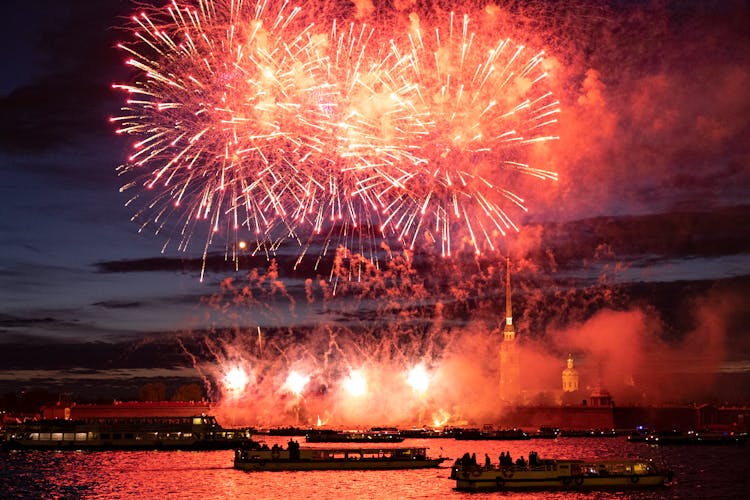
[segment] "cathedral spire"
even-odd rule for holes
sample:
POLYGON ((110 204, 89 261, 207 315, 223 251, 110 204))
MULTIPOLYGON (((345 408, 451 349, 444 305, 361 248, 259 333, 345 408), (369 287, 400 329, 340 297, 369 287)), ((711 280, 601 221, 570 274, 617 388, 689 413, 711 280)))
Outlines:
POLYGON ((506 259, 506 320, 504 332, 504 340, 513 340, 515 336, 515 332, 513 326, 511 292, 510 277, 510 260, 508 256, 506 259))
POLYGON ((515 338, 515 332, 513 322, 510 277, 510 260, 508 256, 506 260, 506 309, 505 326, 503 332, 503 340, 500 345, 499 360, 500 383, 499 392, 500 400, 505 404, 516 404, 520 402, 522 398, 521 382, 520 371, 521 373, 520 351, 515 338))

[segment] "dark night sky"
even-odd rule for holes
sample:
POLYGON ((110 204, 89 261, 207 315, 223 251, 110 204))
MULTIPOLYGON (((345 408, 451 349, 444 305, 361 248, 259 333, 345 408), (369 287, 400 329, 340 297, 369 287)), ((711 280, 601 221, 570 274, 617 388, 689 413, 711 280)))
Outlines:
MULTIPOLYGON (((555 185, 529 194, 530 213, 518 218, 525 228, 502 244, 519 263, 519 281, 526 283, 519 304, 533 304, 533 284, 554 282, 556 287, 593 288, 607 273, 608 285, 627 292, 630 302, 611 306, 647 308, 663 321, 666 335, 680 336, 696 326, 683 318, 694 304, 715 301, 726 311, 725 343, 730 347, 718 370, 750 373, 750 305, 750 135, 750 10, 746 2, 615 2, 605 7, 594 1, 566 11, 555 34, 572 36, 547 50, 560 49, 563 110, 557 166, 561 180, 555 185)), ((132 4, 123 0, 59 2, 55 0, 5 1, 0 79, 0 213, 0 386, 10 391, 32 386, 48 376, 95 381, 157 376, 194 376, 188 360, 171 340, 176 332, 202 329, 218 320, 200 301, 217 291, 220 280, 267 264, 263 257, 243 260, 241 272, 233 274, 231 264, 210 268, 206 280, 199 282, 201 241, 183 253, 170 244, 162 254, 163 239, 147 230, 139 233, 114 170, 125 157, 129 144, 114 134, 107 117, 117 113, 121 98, 109 86, 127 77, 121 53, 113 49, 132 4)), ((290 293, 304 300, 303 280, 316 274, 309 265, 292 272, 288 258, 281 258, 281 275, 290 293)), ((310 323, 308 312, 281 319, 284 324, 310 323)), ((291 246, 280 253, 293 256, 300 250, 291 246)), ((221 263, 223 246, 216 245, 216 261, 221 263)), ((526 324, 542 326, 528 312, 526 324)), ((254 317, 248 322, 252 328, 264 321, 254 317)))

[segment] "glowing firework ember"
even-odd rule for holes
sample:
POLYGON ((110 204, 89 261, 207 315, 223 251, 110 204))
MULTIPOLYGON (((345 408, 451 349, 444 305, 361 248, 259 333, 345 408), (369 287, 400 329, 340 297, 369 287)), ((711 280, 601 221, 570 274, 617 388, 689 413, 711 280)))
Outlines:
POLYGON ((304 62, 294 58, 304 40, 304 30, 293 21, 299 10, 282 3, 276 10, 257 5, 199 0, 196 5, 172 3, 165 9, 133 16, 135 49, 121 43, 120 48, 132 56, 126 63, 139 71, 142 79, 131 85, 114 85, 129 95, 123 115, 112 119, 121 125, 117 132, 139 136, 133 152, 122 169, 127 172, 148 168, 143 186, 156 192, 138 215, 161 230, 171 216, 182 219, 181 246, 185 248, 193 230, 192 220, 207 220, 211 226, 204 255, 214 234, 224 227, 234 234, 243 225, 254 234, 267 233, 276 223, 287 227, 288 219, 283 198, 294 188, 287 168, 305 154, 297 117, 299 104, 314 85, 306 81, 304 62))
POLYGON ((347 391, 353 396, 364 396, 367 392, 367 382, 363 373, 358 370, 353 370, 348 377, 344 379, 343 384, 347 391))
POLYGON ((300 395, 310 380, 310 376, 301 374, 296 371, 291 371, 288 376, 284 385, 282 389, 283 389, 296 395, 300 395))
POLYGON ((428 390, 429 384, 429 376, 426 371, 422 364, 416 366, 410 370, 407 377, 407 381, 414 391, 419 393, 423 393, 428 390))
POLYGON ((250 381, 249 377, 245 371, 239 367, 234 367, 225 374, 223 382, 228 393, 235 396, 240 394, 243 392, 250 381))
POLYGON ((413 149, 418 159, 405 182, 410 200, 396 206, 386 223, 392 223, 400 239, 409 237, 411 247, 420 231, 434 231, 440 235, 443 254, 451 254, 451 225, 460 221, 468 231, 471 243, 478 254, 481 236, 491 248, 498 232, 504 235, 508 229, 518 230, 503 207, 503 199, 525 210, 522 198, 495 184, 497 167, 507 168, 544 179, 557 179, 554 171, 533 168, 524 162, 524 147, 557 138, 550 130, 556 122, 559 104, 547 86, 542 52, 534 53, 508 39, 496 39, 478 35, 471 31, 469 16, 456 17, 452 12, 446 24, 426 33, 421 30, 415 15, 404 53, 408 54, 418 94, 415 119, 424 127, 413 149))
POLYGON ((556 137, 552 130, 559 107, 546 82, 543 55, 508 40, 472 33, 468 17, 451 15, 436 27, 422 30, 414 13, 411 27, 398 37, 384 27, 330 20, 328 27, 302 21, 304 11, 286 2, 213 0, 173 1, 162 9, 150 9, 133 16, 132 42, 120 45, 136 75, 136 82, 113 86, 129 94, 122 115, 111 119, 119 125, 118 132, 138 138, 121 173, 137 177, 121 189, 143 186, 128 202, 141 204, 134 218, 155 227, 157 233, 177 225, 181 249, 185 250, 199 223, 209 227, 204 249, 204 260, 215 234, 223 232, 233 248, 238 248, 242 230, 254 235, 259 247, 269 241, 272 247, 305 228, 316 234, 339 227, 340 245, 391 235, 412 248, 420 236, 439 245, 445 256, 462 243, 453 242, 452 229, 458 225, 478 253, 482 243, 492 247, 496 236, 516 227, 509 216, 507 206, 525 209, 522 199, 503 187, 497 171, 519 172, 543 178, 557 178, 552 170, 532 168, 525 160, 525 149, 556 137))

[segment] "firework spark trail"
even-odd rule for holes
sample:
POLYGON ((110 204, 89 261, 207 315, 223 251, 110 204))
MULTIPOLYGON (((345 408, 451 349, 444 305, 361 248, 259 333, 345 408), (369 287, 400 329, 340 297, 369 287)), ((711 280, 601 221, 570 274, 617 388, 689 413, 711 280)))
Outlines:
POLYGON ((296 172, 302 179, 306 174, 304 195, 295 212, 297 223, 311 226, 317 235, 328 229, 325 241, 330 242, 339 230, 336 246, 355 247, 362 253, 376 254, 380 240, 387 235, 383 223, 385 215, 404 189, 404 180, 411 176, 410 167, 417 159, 412 153, 414 138, 421 130, 421 125, 413 119, 416 111, 412 104, 416 86, 402 74, 408 69, 408 61, 381 40, 375 39, 376 30, 366 24, 342 23, 334 20, 327 36, 312 36, 306 47, 312 49, 308 59, 315 62, 315 79, 321 82, 313 93, 317 106, 308 108, 310 115, 300 114, 299 120, 307 125, 318 127, 323 148, 313 151, 306 156, 307 163, 296 172))
POLYGON ((560 107, 546 83, 542 52, 529 56, 526 48, 507 39, 495 40, 472 32, 469 28, 470 21, 467 15, 457 18, 452 12, 446 24, 425 33, 415 24, 398 50, 408 55, 418 94, 414 117, 424 129, 412 150, 418 160, 405 186, 410 201, 398 205, 386 223, 392 225, 400 240, 405 239, 412 248, 420 232, 433 229, 440 237, 444 256, 451 253, 451 227, 457 224, 464 226, 477 253, 480 248, 479 235, 491 249, 498 233, 505 235, 508 229, 518 230, 508 214, 503 200, 526 211, 522 198, 492 182, 497 169, 509 169, 544 179, 557 179, 556 172, 531 167, 523 161, 524 148, 534 143, 557 139, 551 131, 560 107))
MULTIPOLYGON (((418 363, 426 374, 436 372, 437 359, 451 341, 449 332, 435 327, 426 317, 433 318, 431 303, 433 299, 406 257, 396 257, 380 270, 362 256, 349 259, 338 249, 334 273, 345 276, 361 272, 369 277, 363 281, 341 280, 340 294, 357 299, 343 304, 334 298, 327 282, 310 283, 309 306, 317 307, 316 302, 329 311, 337 311, 343 317, 357 318, 355 314, 363 300, 378 310, 369 311, 367 320, 353 320, 350 325, 318 324, 307 329, 270 328, 255 336, 254 330, 235 326, 200 334, 200 358, 186 350, 207 380, 224 381, 217 395, 232 404, 242 400, 253 403, 246 415, 265 419, 257 413, 269 410, 276 424, 292 416, 302 407, 308 418, 333 413, 340 419, 357 419, 375 410, 396 415, 406 415, 415 413, 413 389, 407 382, 409 371, 418 363), (351 395, 347 390, 347 380, 355 374, 369 387, 368 394, 351 395), (303 387, 289 387, 293 373, 305 380, 303 387), (387 387, 388 399, 376 394, 378 387, 387 387), (238 377, 247 390, 237 390, 238 377), (386 329, 371 327, 372 319, 386 329), (383 302, 375 300, 385 295, 390 299, 383 302), (362 397, 369 399, 365 408, 362 397)), ((279 279, 276 266, 272 265, 265 273, 255 269, 243 279, 226 278, 219 292, 206 299, 208 305, 233 325, 242 324, 252 309, 252 318, 279 324, 297 311, 305 313, 303 305, 294 303, 279 279)))
POLYGON ((179 248, 185 251, 200 221, 210 227, 204 248, 204 261, 215 234, 226 231, 227 243, 244 229, 256 238, 257 248, 276 248, 285 237, 303 238, 302 231, 312 232, 299 258, 306 253, 315 235, 324 234, 324 250, 338 237, 337 246, 377 252, 379 239, 392 236, 412 249, 420 236, 439 244, 445 256, 463 241, 450 232, 460 227, 478 253, 482 239, 491 249, 498 235, 516 227, 508 213, 508 206, 526 210, 521 198, 498 185, 496 171, 507 169, 542 178, 557 178, 554 172, 531 167, 525 162, 524 148, 556 138, 551 131, 560 107, 547 87, 542 52, 529 57, 526 47, 470 32, 468 17, 450 16, 446 24, 425 32, 413 27, 404 37, 386 38, 384 28, 333 20, 327 29, 302 20, 301 10, 287 2, 222 0, 173 1, 163 9, 152 9, 134 16, 133 43, 120 45, 139 76, 136 83, 113 86, 129 94, 122 115, 112 119, 120 125, 117 132, 135 136, 134 152, 120 169, 122 174, 145 174, 121 188, 146 187, 127 202, 142 204, 134 217, 160 232, 176 221, 181 225, 179 248))
MULTIPOLYGON (((230 235, 244 225, 252 235, 270 234, 274 226, 282 226, 284 232, 292 229, 292 221, 288 218, 286 198, 296 196, 295 177, 286 175, 287 166, 295 164, 317 140, 317 134, 306 135, 295 118, 312 84, 306 74, 308 61, 299 59, 309 26, 295 21, 299 10, 284 3, 274 9, 261 4, 199 0, 197 4, 178 4, 176 0, 164 9, 141 13, 133 17, 135 48, 121 43, 120 48, 131 56, 127 63, 138 71, 142 78, 131 85, 114 85, 129 95, 121 116, 112 119, 120 125, 117 132, 137 136, 133 153, 121 169, 125 174, 147 167, 142 186, 157 193, 150 199, 141 200, 143 207, 134 217, 145 221, 142 225, 157 224, 157 234, 172 216, 182 221, 180 248, 186 248, 197 220, 208 221, 211 227, 204 251, 204 257, 215 233, 226 226, 230 235)), ((147 196, 140 192, 131 197, 130 203, 147 196)), ((123 190, 137 186, 135 181, 124 186, 123 190)))

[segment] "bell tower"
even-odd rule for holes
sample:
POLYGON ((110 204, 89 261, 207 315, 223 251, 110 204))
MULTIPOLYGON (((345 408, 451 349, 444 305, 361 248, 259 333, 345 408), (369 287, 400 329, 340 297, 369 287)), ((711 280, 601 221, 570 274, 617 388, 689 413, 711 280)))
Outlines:
POLYGON ((518 403, 521 391, 520 382, 520 359, 513 322, 511 290, 510 279, 510 260, 506 257, 506 283, 505 326, 503 332, 503 339, 500 348, 499 358, 500 366, 500 398, 503 403, 518 403))
POLYGON ((573 392, 578 391, 579 387, 579 376, 577 371, 574 367, 574 363, 573 361, 572 354, 569 354, 567 361, 567 367, 563 370, 562 375, 562 386, 563 392, 573 392))

